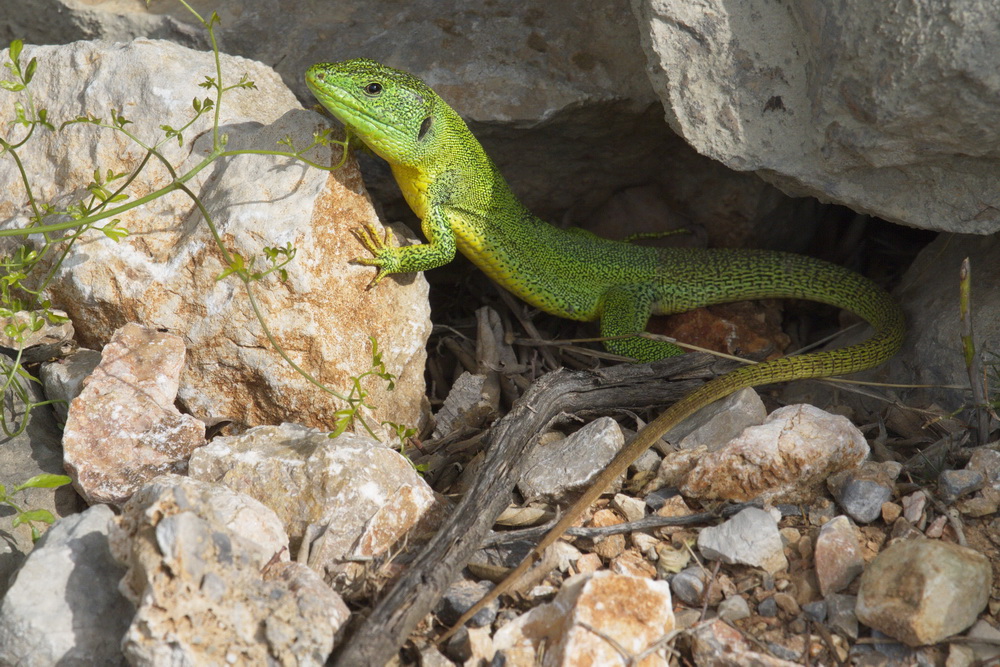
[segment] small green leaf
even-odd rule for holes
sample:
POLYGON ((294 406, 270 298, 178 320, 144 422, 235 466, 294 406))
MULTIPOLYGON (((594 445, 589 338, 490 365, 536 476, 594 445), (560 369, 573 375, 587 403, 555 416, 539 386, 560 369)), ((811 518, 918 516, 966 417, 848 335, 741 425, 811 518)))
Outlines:
POLYGON ((19 485, 15 488, 15 492, 27 488, 57 488, 65 485, 71 483, 71 478, 65 475, 47 474, 41 474, 31 478, 25 482, 19 485))
POLYGON ((0 87, 11 92, 16 92, 24 89, 26 87, 19 82, 15 82, 4 80, 0 82, 0 87))
POLYGON ((13 527, 17 527, 19 524, 37 521, 49 524, 54 523, 55 518, 50 511, 43 509, 36 509, 19 513, 12 522, 13 527))
POLYGON ((14 64, 18 63, 19 59, 23 46, 23 41, 15 39, 11 41, 9 48, 9 55, 10 59, 14 64))
POLYGON ((37 67, 37 58, 32 58, 27 67, 24 76, 24 80, 25 84, 29 84, 34 75, 35 71, 37 67))

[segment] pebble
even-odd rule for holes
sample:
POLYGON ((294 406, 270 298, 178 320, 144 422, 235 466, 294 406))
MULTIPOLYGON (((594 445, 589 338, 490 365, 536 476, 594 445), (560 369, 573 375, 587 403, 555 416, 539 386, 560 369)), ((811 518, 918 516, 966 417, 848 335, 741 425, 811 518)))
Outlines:
POLYGON ((752 614, 746 599, 739 595, 735 595, 727 598, 719 604, 717 610, 719 618, 726 620, 731 622, 747 618, 752 614))
POLYGON ((818 623, 822 623, 826 620, 827 612, 827 604, 825 600, 818 600, 801 605, 802 609, 806 616, 813 621, 818 623))
POLYGON ((976 470, 966 469, 964 470, 948 470, 942 471, 938 478, 939 490, 942 500, 949 503, 959 498, 972 493, 982 488, 986 481, 985 474, 976 470))
MULTIPOLYGON (((443 624, 450 626, 456 622, 460 616, 493 588, 493 583, 460 580, 448 587, 434 611, 443 624)), ((499 606, 499 601, 495 600, 481 610, 468 621, 469 625, 473 627, 483 627, 491 624, 496 617, 499 606)))
POLYGON ((773 597, 769 597, 759 603, 757 613, 763 617, 770 617, 772 618, 777 616, 778 606, 773 597))
POLYGON ((670 588, 676 598, 691 606, 699 606, 703 604, 703 596, 705 591, 708 575, 700 566, 693 566, 685 569, 673 576, 670 580, 670 588))
POLYGON ((816 541, 814 557, 816 572, 822 594, 837 593, 846 588, 864 569, 864 561, 855 528, 846 516, 840 515, 822 526, 816 541))
POLYGON ((992 582, 992 570, 989 560, 979 552, 957 545, 936 540, 916 539, 892 543, 873 560, 862 575, 856 610, 859 620, 867 625, 911 646, 917 646, 936 643, 971 626, 988 603, 992 582))
POLYGON ((844 635, 853 640, 857 639, 859 630, 857 616, 855 610, 857 600, 856 596, 838 594, 834 593, 826 596, 825 600, 827 608, 827 622, 831 629, 844 635))
POLYGON ((782 541, 775 518, 769 513, 756 508, 746 508, 720 525, 703 528, 699 533, 697 542, 699 550, 707 560, 718 560, 728 564, 743 564, 761 568, 772 574, 787 568, 788 562, 784 554, 782 541))
POLYGON ((828 487, 840 506, 856 522, 864 524, 871 523, 880 517, 883 504, 891 499, 895 480, 901 471, 901 466, 895 462, 878 463, 867 461, 858 469, 835 474, 827 480, 828 487))

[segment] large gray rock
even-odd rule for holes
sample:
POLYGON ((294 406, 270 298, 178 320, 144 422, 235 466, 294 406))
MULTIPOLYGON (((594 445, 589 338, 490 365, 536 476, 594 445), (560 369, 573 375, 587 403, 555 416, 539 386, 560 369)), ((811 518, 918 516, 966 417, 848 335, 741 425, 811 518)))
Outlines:
MULTIPOLYGON (((659 101, 645 75, 638 30, 628 0, 577 0, 555 3, 538 0, 470 6, 461 0, 423 0, 405 3, 308 0, 255 3, 251 12, 242 0, 220 0, 212 5, 222 19, 216 30, 222 50, 270 64, 306 106, 316 103, 303 84, 302 74, 312 63, 366 56, 412 72, 429 83, 468 120, 517 193, 533 211, 555 222, 568 219, 607 234, 664 230, 673 219, 681 226, 704 225, 717 244, 741 246, 761 237, 760 229, 774 230, 775 221, 797 220, 797 226, 784 235, 786 241, 805 238, 801 216, 795 216, 783 195, 753 174, 737 174, 695 153, 664 125, 659 101), (659 203, 647 225, 635 216, 589 215, 623 188, 653 183, 659 203)), ((139 36, 162 38, 203 49, 209 48, 205 32, 179 3, 157 3, 151 8, 122 0, 94 4, 75 0, 41 0, 35 12, 8 11, 8 33, 29 42, 48 43, 100 38, 125 42, 139 36)), ((408 214, 383 164, 368 162, 365 181, 388 206, 390 217, 408 214)))
MULTIPOLYGON (((376 331, 387 370, 399 376, 392 393, 379 379, 366 384, 378 421, 419 423, 423 396, 424 343, 429 332, 426 283, 420 276, 384 281, 376 290, 365 290, 373 270, 350 262, 363 252, 348 230, 377 220, 354 164, 331 174, 288 159, 262 155, 245 155, 214 162, 185 183, 201 197, 229 250, 257 260, 256 270, 264 269, 263 248, 294 245, 298 252, 283 283, 273 274, 255 285, 256 299, 274 337, 299 364, 333 389, 344 390, 372 364, 369 335, 376 331)), ((279 357, 256 320, 242 285, 235 279, 216 280, 225 267, 200 212, 184 194, 177 191, 117 216, 132 235, 116 243, 94 230, 71 248, 46 295, 56 304, 65 304, 83 345, 99 350, 117 328, 129 321, 183 335, 188 352, 178 398, 196 418, 229 418, 243 425, 292 421, 331 428, 342 402, 312 386, 279 357)), ((198 83, 216 72, 211 53, 193 51, 165 41, 138 40, 128 44, 81 42, 59 47, 25 47, 22 60, 39 59, 32 87, 35 104, 46 108, 54 124, 91 112, 109 120, 108 108, 121 110, 133 124, 126 126, 149 145, 163 140, 162 123, 181 128, 192 116, 191 100, 208 94, 198 83)), ((116 132, 88 125, 72 125, 57 133, 40 132, 19 151, 37 197, 60 208, 75 202, 99 170, 126 174, 138 166, 146 151, 116 132)), ((230 148, 279 149, 277 142, 289 135, 301 148, 309 145, 315 132, 328 127, 318 115, 304 110, 273 70, 259 63, 232 56, 221 57, 224 80, 233 85, 246 72, 258 90, 231 89, 222 101, 221 122, 230 148)), ((209 113, 185 131, 183 145, 171 139, 158 148, 181 174, 199 164, 211 146, 209 113)), ((0 159, 0 190, 11 194, 0 203, 0 226, 25 227, 29 210, 15 162, 0 159)), ((133 200, 172 183, 170 175, 154 161, 125 191, 133 200)), ((0 95, 0 115, 12 118, 18 95, 0 95)), ((332 149, 322 148, 309 155, 328 164, 332 149)), ((0 247, 6 253, 19 239, 0 247)))
POLYGON ((346 433, 332 440, 327 433, 292 424, 257 427, 237 436, 219 437, 193 454, 189 470, 193 478, 219 484, 257 499, 276 513, 284 525, 297 559, 304 560, 347 598, 371 593, 365 583, 384 575, 382 558, 395 548, 397 555, 421 541, 441 517, 441 506, 433 492, 407 459, 387 446, 368 437, 346 433))
POLYGON ((132 604, 119 593, 117 586, 125 570, 112 556, 108 542, 109 529, 114 515, 106 505, 96 505, 82 513, 61 519, 43 536, 18 573, 0 607, 0 664, 26 667, 65 664, 126 665, 120 646, 135 610, 132 604))
POLYGON ((754 171, 791 194, 809 194, 890 220, 930 229, 982 234, 1000 230, 1000 128, 995 121, 1000 90, 995 58, 1000 46, 995 4, 986 0, 916 0, 905 5, 849 0, 834 5, 818 0, 779 4, 762 0, 709 0, 693 3, 633 0, 653 83, 672 127, 701 153, 742 171, 754 171))
MULTIPOLYGON (((995 358, 990 354, 1000 349, 1000 235, 987 238, 958 235, 942 235, 922 250, 902 279, 898 297, 905 307, 908 329, 904 347, 880 378, 936 387, 953 386, 968 386, 969 380, 962 349, 959 309, 959 271, 963 259, 969 257, 971 269, 971 307, 976 347, 985 364, 994 364, 995 358)), ((947 410, 963 407, 968 401, 968 396, 955 389, 922 388, 908 392, 914 400, 924 404, 936 402, 947 410)))
MULTIPOLYGON (((64 475, 60 432, 50 406, 33 407, 26 429, 13 437, 4 436, 0 445, 0 484, 5 484, 9 493, 16 486, 42 473, 64 475)), ((0 598, 7 587, 9 578, 21 565, 34 546, 30 526, 25 524, 12 528, 13 513, 7 511, 0 522, 0 598)), ((23 509, 48 509, 56 518, 73 515, 87 506, 69 485, 57 488, 28 488, 14 496, 23 509)), ((8 392, 2 407, 7 426, 13 431, 20 427, 24 418, 24 403, 16 392, 8 392)), ((44 401, 39 387, 32 383, 27 388, 31 401, 44 401)), ((46 524, 35 522, 35 526, 43 533, 46 528, 46 524)))

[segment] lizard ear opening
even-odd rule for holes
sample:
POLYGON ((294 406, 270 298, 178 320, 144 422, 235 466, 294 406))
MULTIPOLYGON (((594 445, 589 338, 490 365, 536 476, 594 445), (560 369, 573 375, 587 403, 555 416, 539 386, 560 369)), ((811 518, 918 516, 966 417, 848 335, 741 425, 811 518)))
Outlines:
POLYGON ((422 122, 418 132, 417 139, 419 141, 423 139, 431 127, 432 123, 432 117, 428 115, 422 122))

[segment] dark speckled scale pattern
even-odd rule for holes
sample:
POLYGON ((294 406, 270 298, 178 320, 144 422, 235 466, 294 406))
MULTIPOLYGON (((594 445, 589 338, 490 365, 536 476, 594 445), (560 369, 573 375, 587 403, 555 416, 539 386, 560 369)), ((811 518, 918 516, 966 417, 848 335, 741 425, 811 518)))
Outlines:
MULTIPOLYGON (((890 296, 868 280, 837 265, 794 254, 753 250, 656 249, 603 239, 584 232, 561 230, 535 217, 522 206, 462 119, 423 82, 408 74, 366 59, 314 65, 306 74, 307 84, 324 106, 389 163, 408 203, 422 220, 428 244, 381 250, 394 272, 422 271, 452 261, 456 248, 498 283, 529 303, 555 315, 583 321, 600 320, 602 336, 629 335, 643 330, 650 314, 680 312, 705 305, 753 298, 800 298, 827 303, 856 312, 876 328, 873 336, 863 343, 836 350, 782 359, 740 369, 712 383, 718 397, 740 387, 790 379, 836 375, 872 367, 891 357, 901 345, 904 328, 902 313, 890 296), (375 82, 379 94, 370 94, 375 82)), ((612 351, 645 361, 679 354, 677 346, 636 337, 606 344, 612 351)))

